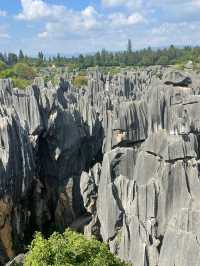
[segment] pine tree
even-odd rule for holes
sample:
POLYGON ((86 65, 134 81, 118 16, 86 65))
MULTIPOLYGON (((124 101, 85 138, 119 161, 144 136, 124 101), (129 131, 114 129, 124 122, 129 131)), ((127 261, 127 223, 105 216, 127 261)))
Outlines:
POLYGON ((12 53, 9 53, 8 56, 7 61, 9 66, 11 66, 17 63, 18 59, 16 54, 12 53))
POLYGON ((44 60, 44 55, 42 51, 41 50, 38 54, 38 59, 42 61, 44 60))
POLYGON ((21 49, 19 52, 19 57, 18 55, 19 60, 23 60, 24 59, 24 55, 21 49))
POLYGON ((132 43, 130 39, 128 41, 128 49, 127 47, 128 53, 132 53, 132 43))
POLYGON ((41 50, 38 54, 38 58, 37 62, 38 66, 42 65, 44 61, 44 55, 42 51, 41 50))

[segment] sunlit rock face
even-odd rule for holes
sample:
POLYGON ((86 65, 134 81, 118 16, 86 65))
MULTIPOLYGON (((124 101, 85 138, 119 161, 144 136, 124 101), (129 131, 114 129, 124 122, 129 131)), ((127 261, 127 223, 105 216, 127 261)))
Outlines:
POLYGON ((149 67, 119 74, 115 76, 101 74, 98 70, 88 73, 88 86, 78 90, 62 77, 56 87, 49 82, 47 86, 41 78, 36 79, 33 85, 25 90, 13 88, 11 80, 0 80, 0 251, 1 265, 8 259, 24 251, 25 246, 31 239, 32 233, 36 230, 40 230, 45 234, 49 234, 52 228, 62 231, 68 226, 87 235, 95 235, 98 239, 106 242, 113 253, 136 266, 178 266, 199 265, 200 255, 200 201, 199 160, 200 150, 199 146, 200 120, 200 79, 198 74, 181 72, 159 67, 149 67))
MULTIPOLYGON (((198 265, 200 253, 199 236, 200 184, 199 177, 199 114, 200 110, 199 85, 199 77, 194 73, 189 74, 166 69, 159 69, 155 68, 126 74, 124 78, 130 90, 120 87, 121 77, 106 80, 107 89, 111 107, 104 111, 103 118, 103 123, 105 134, 103 150, 104 154, 99 182, 93 191, 89 185, 86 193, 84 189, 84 195, 95 195, 96 208, 93 212, 93 218, 86 232, 92 234, 95 225, 99 228, 99 237, 108 244, 113 252, 123 259, 132 263, 137 266, 148 265, 152 266, 157 265, 175 266, 188 265, 198 265)), ((80 179, 90 180, 84 173, 80 179)), ((87 205, 88 199, 84 197, 84 204, 87 205)))

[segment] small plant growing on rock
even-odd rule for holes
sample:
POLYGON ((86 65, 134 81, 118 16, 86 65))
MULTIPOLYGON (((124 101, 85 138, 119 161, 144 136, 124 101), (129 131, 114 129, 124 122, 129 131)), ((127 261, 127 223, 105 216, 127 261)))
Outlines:
POLYGON ((88 80, 86 76, 78 75, 78 77, 77 75, 73 81, 73 85, 78 88, 80 88, 84 86, 87 86, 88 82, 88 80))

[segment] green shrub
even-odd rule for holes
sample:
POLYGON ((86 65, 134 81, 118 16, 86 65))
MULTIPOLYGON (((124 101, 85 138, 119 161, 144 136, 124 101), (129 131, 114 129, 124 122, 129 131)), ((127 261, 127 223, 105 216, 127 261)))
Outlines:
POLYGON ((117 258, 110 252, 105 244, 100 242, 93 238, 89 240, 84 236, 69 230, 66 230, 64 234, 55 233, 47 239, 44 238, 41 233, 36 233, 34 240, 32 242, 28 252, 25 258, 24 266, 124 266, 128 265, 117 258))
POLYGON ((113 75, 111 76, 119 74, 121 70, 120 68, 111 67, 109 70, 110 75, 113 75))
POLYGON ((75 77, 73 81, 73 85, 78 88, 81 88, 83 86, 87 86, 88 82, 88 80, 86 76, 79 75, 75 77))
POLYGON ((16 77, 15 73, 12 68, 11 69, 7 69, 3 71, 0 72, 0 78, 4 79, 9 78, 16 77))
POLYGON ((184 70, 184 63, 176 63, 178 64, 175 64, 174 68, 175 66, 175 69, 180 70, 184 70))
MULTIPOLYGON (((32 80, 33 80, 36 75, 36 73, 34 69, 27 64, 25 63, 17 63, 12 67, 0 71, 0 79, 1 78, 5 79, 6 78, 12 78, 14 86, 20 89, 24 89, 29 85, 30 85, 32 80)), ((0 70, 1 70, 1 65, 4 66, 2 65, 0 60, 0 70)))
POLYGON ((28 87, 26 86, 28 86, 32 83, 30 81, 22 79, 14 78, 12 78, 13 84, 13 86, 19 88, 20 89, 24 89, 28 87))
POLYGON ((3 61, 0 60, 0 71, 1 71, 5 70, 7 66, 6 65, 3 61))
POLYGON ((24 63, 18 63, 14 65, 13 70, 17 77, 21 79, 31 80, 32 79, 35 77, 36 77, 36 73, 34 69, 28 65, 24 63))
POLYGON ((71 73, 72 72, 78 67, 77 64, 69 63, 68 65, 67 63, 68 72, 71 73))
POLYGON ((161 55, 158 60, 157 63, 159 65, 167 65, 169 61, 169 60, 168 56, 164 55, 161 55))

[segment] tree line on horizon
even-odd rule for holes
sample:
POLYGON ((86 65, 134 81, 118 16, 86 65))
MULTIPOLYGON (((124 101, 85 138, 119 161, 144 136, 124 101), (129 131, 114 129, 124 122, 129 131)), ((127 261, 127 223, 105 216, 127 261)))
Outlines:
POLYGON ((193 47, 187 46, 182 48, 176 47, 173 45, 167 48, 159 49, 152 49, 151 47, 133 52, 131 40, 129 40, 127 48, 125 51, 113 52, 109 52, 104 49, 100 52, 96 52, 95 54, 87 54, 85 55, 81 54, 76 57, 67 57, 57 54, 57 56, 49 57, 45 57, 42 51, 39 52, 37 57, 33 57, 25 55, 21 49, 18 55, 14 53, 0 53, 0 70, 3 63, 7 66, 12 66, 19 62, 28 63, 26 64, 37 66, 35 67, 44 66, 48 66, 52 65, 59 66, 70 66, 75 68, 84 69, 97 66, 105 67, 118 66, 118 67, 135 66, 166 65, 170 65, 186 63, 190 60, 194 63, 200 63, 200 47, 193 47))

